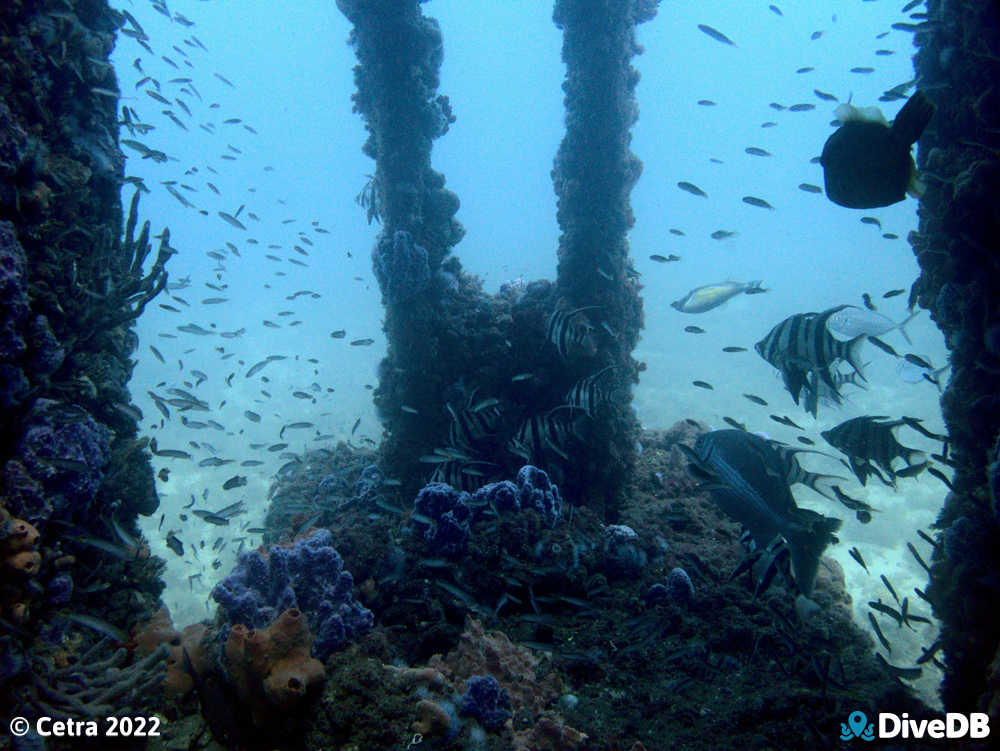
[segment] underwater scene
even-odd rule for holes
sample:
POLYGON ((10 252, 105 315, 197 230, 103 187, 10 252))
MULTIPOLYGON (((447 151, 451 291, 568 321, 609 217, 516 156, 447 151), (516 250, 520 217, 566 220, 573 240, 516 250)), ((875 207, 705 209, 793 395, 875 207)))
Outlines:
POLYGON ((988 749, 1000 718, 1000 504, 1000 8, 971 0, 728 1, 724 0, 292 0, 5 0, 0 22, 0 749, 653 751, 657 749, 988 749))

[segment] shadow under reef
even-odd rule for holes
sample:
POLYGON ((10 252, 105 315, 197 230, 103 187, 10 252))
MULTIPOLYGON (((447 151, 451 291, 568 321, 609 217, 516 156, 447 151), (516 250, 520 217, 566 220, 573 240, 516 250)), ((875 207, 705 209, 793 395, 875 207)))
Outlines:
MULTIPOLYGON (((619 525, 605 526, 590 509, 577 507, 534 478, 551 502, 547 513, 506 503, 519 492, 518 485, 490 486, 468 495, 439 486, 415 506, 377 469, 378 453, 340 444, 335 450, 311 452, 285 471, 272 490, 267 524, 271 555, 322 530, 353 577, 355 598, 374 615, 372 628, 324 657, 324 678, 290 714, 276 704, 268 712, 240 709, 243 693, 205 696, 199 685, 218 671, 208 666, 194 680, 202 707, 190 696, 165 708, 164 736, 149 744, 156 749, 268 748, 596 750, 842 748, 841 731, 851 712, 891 712, 920 719, 939 718, 878 658, 871 638, 854 624, 839 564, 824 558, 811 598, 818 607, 797 610, 793 584, 780 572, 762 588, 754 570, 732 577, 746 557, 739 526, 723 515, 689 472, 677 443, 691 444, 706 428, 687 420, 666 431, 647 431, 619 525), (246 719, 243 731, 230 729, 224 745, 216 743, 220 713, 246 719), (446 539, 437 532, 449 524, 461 534, 446 539)), ((909 738, 906 749, 925 747, 909 738)), ((221 613, 213 628, 225 629, 221 613)))

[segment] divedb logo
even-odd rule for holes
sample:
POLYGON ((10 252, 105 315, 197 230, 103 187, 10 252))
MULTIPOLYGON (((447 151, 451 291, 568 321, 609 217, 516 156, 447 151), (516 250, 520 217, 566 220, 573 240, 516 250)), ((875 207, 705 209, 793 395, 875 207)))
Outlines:
POLYGON ((854 711, 848 717, 847 722, 841 724, 840 740, 845 741, 857 738, 866 741, 870 741, 876 738, 885 739, 960 739, 964 738, 979 739, 988 737, 990 733, 988 715, 984 713, 946 713, 945 719, 911 719, 907 713, 898 714, 882 712, 878 714, 876 731, 876 723, 870 723, 865 713, 860 711, 854 711))

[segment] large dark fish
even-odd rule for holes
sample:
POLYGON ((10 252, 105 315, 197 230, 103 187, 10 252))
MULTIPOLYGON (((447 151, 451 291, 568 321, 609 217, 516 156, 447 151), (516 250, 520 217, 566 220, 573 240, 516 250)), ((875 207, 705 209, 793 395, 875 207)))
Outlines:
POLYGON ((700 435, 693 450, 682 448, 694 462, 695 468, 717 482, 710 490, 713 499, 723 511, 748 529, 759 549, 765 549, 779 534, 788 542, 794 579, 800 592, 807 596, 812 590, 821 555, 841 525, 841 520, 824 516, 814 511, 797 507, 786 480, 786 462, 768 441, 753 434, 737 430, 719 430, 700 435))
POLYGON ((898 442, 893 432, 895 428, 908 422, 904 419, 890 421, 884 416, 862 416, 848 420, 821 434, 827 442, 847 455, 851 468, 861 483, 865 485, 869 475, 875 475, 887 485, 895 486, 896 473, 892 466, 893 459, 902 458, 909 468, 926 461, 925 453, 904 446, 898 442), (888 482, 875 466, 886 472, 889 477, 888 482))
POLYGON ((828 138, 820 158, 824 171, 826 195, 836 204, 850 208, 873 208, 887 206, 904 200, 907 193, 919 198, 923 191, 911 153, 911 146, 918 140, 935 112, 935 106, 922 91, 917 91, 902 108, 891 125, 887 124, 883 115, 877 108, 860 109, 847 104, 840 105, 835 112, 841 126, 828 138))

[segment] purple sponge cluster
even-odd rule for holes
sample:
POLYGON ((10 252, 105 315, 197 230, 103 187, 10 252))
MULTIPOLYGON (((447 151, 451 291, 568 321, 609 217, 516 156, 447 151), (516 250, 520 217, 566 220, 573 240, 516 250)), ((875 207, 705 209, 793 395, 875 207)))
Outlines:
POLYGON ((459 709, 460 714, 473 716, 486 730, 493 730, 501 727, 511 716, 510 708, 511 704, 508 692, 500 686, 497 680, 491 675, 484 676, 473 676, 467 681, 465 694, 461 698, 459 709))
MULTIPOLYGON (((374 622, 373 613, 352 598, 353 578, 344 568, 342 558, 332 546, 332 533, 326 529, 320 529, 288 546, 273 545, 266 553, 255 551, 242 553, 234 570, 213 589, 212 596, 224 611, 229 625, 242 624, 251 628, 265 628, 286 609, 296 608, 305 614, 314 639, 313 653, 318 659, 323 660, 369 630, 374 622)), ((222 638, 228 636, 228 629, 223 629, 222 638)))
POLYGON ((543 516, 550 528, 558 521, 562 503, 558 488, 543 470, 526 464, 518 473, 517 482, 505 481, 490 483, 476 490, 474 494, 457 490, 447 483, 431 482, 419 491, 414 501, 413 525, 437 554, 453 557, 464 553, 471 534, 471 525, 475 509, 490 508, 499 513, 533 509, 543 516))

